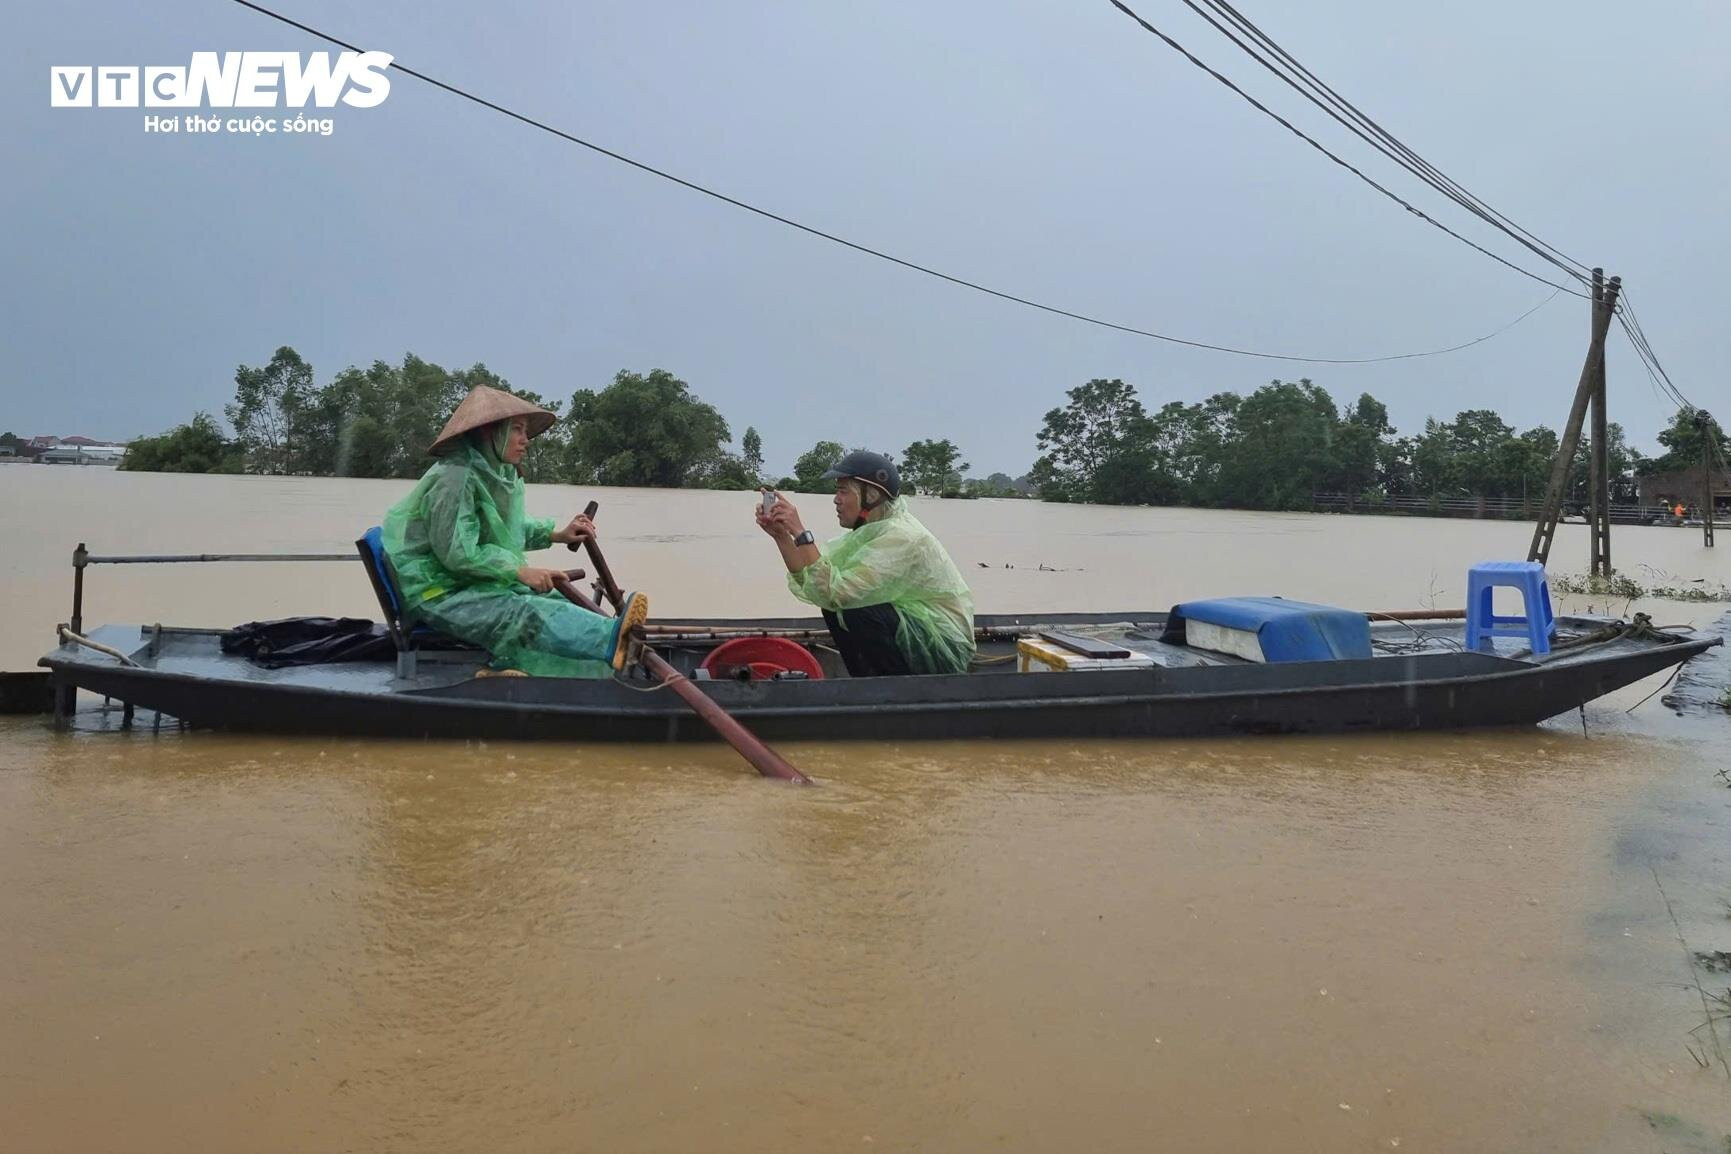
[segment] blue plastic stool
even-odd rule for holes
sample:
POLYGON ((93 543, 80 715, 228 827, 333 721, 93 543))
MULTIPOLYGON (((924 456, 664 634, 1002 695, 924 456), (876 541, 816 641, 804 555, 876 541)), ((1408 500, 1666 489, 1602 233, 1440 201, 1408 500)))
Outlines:
POLYGON ((1496 636, 1525 636, 1534 655, 1550 653, 1550 639, 1555 623, 1544 567, 1535 561, 1499 561, 1476 564, 1469 569, 1466 603, 1466 649, 1492 651, 1489 639, 1496 636), (1498 586, 1520 589, 1523 599, 1523 614, 1518 616, 1496 616, 1493 612, 1493 591, 1498 586))

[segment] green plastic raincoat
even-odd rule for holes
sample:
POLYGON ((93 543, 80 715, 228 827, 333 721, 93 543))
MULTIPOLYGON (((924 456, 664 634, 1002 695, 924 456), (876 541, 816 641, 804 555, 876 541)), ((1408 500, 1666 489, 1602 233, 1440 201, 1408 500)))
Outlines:
POLYGON ((613 672, 606 658, 613 644, 614 621, 573 604, 557 592, 538 595, 516 579, 526 553, 551 546, 554 520, 525 517, 523 476, 499 456, 507 433, 503 422, 468 433, 452 452, 436 461, 406 498, 389 511, 382 526, 383 546, 408 619, 490 651, 494 668, 511 668, 542 676, 603 677, 613 672))
POLYGON ((796 597, 819 608, 835 611, 846 628, 846 610, 888 603, 898 611, 897 646, 916 673, 965 673, 975 652, 972 595, 943 546, 912 513, 904 497, 890 502, 882 515, 820 547, 821 558, 788 578, 789 587, 796 597))

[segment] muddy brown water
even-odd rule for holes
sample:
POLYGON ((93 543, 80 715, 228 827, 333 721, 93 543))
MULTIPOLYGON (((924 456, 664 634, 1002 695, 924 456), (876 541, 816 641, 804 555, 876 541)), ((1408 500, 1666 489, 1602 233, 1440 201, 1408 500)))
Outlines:
MULTIPOLYGON (((33 718, 0 720, 0 1146, 7 1151, 448 1150, 1725 1150, 1731 1098, 1682 949, 1731 949, 1731 793, 1712 774, 1731 761, 1731 719, 1634 706, 1651 684, 1548 725, 1493 733, 1206 741, 802 744, 782 750, 822 783, 803 791, 760 781, 724 748, 349 741, 121 731, 89 709, 71 734, 33 718)), ((972 579, 981 611, 1160 607, 1189 596, 1268 591, 1372 609, 1457 604, 1472 559, 1523 555, 1527 528, 1495 523, 1050 506, 1012 502, 926 502, 920 510, 972 579)), ((103 553, 340 550, 407 486, 398 482, 154 476, 15 465, 0 470, 0 668, 27 669, 68 614, 72 545, 103 553)), ((662 615, 793 613, 772 548, 751 526, 751 495, 534 487, 532 512, 566 513, 597 497, 611 563, 662 615)), ((213 625, 293 612, 368 612, 371 597, 355 567, 305 565, 92 569, 85 619, 213 625)), ((1725 581, 1731 562, 1684 529, 1615 529, 1619 566, 1725 581)), ((1579 570, 1585 530, 1562 529, 1553 568, 1579 570)), ((1666 623, 1709 621, 1721 607, 1652 603, 1666 623)), ((826 519, 822 498, 802 502, 814 526, 826 519)))

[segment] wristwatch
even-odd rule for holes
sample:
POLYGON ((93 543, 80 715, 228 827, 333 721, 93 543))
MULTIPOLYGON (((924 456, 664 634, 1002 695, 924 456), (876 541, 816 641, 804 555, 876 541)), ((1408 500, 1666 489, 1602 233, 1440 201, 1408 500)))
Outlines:
POLYGON ((796 546, 802 546, 809 545, 814 543, 814 533, 809 529, 805 529, 793 538, 793 544, 796 546))

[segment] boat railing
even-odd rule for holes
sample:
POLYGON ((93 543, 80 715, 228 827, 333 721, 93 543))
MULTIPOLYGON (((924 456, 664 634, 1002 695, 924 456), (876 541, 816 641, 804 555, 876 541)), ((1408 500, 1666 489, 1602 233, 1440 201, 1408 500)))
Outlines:
POLYGON ((96 555, 89 553, 85 543, 80 542, 73 552, 74 584, 72 614, 68 627, 73 634, 83 633, 82 609, 85 569, 90 565, 109 564, 225 563, 230 562, 357 562, 358 556, 354 551, 335 553, 231 553, 207 554, 96 555))

